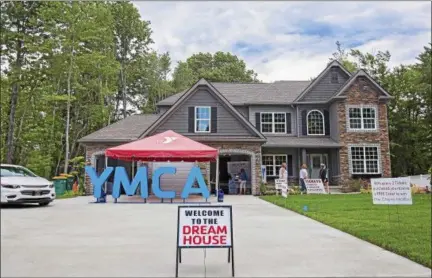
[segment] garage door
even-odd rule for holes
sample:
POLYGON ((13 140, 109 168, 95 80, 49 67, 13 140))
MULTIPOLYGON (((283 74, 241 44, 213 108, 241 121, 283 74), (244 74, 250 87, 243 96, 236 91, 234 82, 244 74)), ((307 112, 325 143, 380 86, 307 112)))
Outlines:
POLYGON ((167 174, 162 175, 160 179, 160 186, 162 190, 167 191, 176 191, 176 196, 180 196, 190 171, 194 165, 194 163, 190 163, 180 162, 176 163, 174 162, 170 163, 164 162, 154 162, 152 166, 153 171, 158 168, 163 167, 176 167, 176 174, 173 175, 167 174))

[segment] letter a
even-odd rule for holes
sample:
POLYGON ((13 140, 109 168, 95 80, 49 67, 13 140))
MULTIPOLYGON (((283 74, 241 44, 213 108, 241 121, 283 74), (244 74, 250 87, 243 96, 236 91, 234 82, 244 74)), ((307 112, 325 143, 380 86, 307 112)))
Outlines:
POLYGON ((208 198, 210 195, 210 193, 205 182, 201 172, 200 168, 196 166, 193 166, 191 170, 188 177, 185 185, 181 194, 181 197, 184 199, 188 198, 188 196, 192 193, 201 193, 204 198, 208 198), (193 188, 193 187, 195 180, 196 180, 198 184, 198 188, 193 188))
POLYGON ((95 198, 100 198, 101 196, 102 187, 104 183, 109 177, 113 171, 114 169, 113 167, 109 167, 105 168, 102 174, 98 177, 95 169, 91 166, 85 166, 85 171, 90 178, 90 179, 91 184, 93 184, 93 193, 95 198))

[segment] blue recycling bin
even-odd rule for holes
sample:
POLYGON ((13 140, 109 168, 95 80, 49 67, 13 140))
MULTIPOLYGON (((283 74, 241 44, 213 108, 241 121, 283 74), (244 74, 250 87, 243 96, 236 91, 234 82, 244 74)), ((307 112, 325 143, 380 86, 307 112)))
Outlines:
POLYGON ((217 200, 219 201, 217 202, 223 202, 224 198, 224 193, 222 189, 219 189, 218 196, 217 200))

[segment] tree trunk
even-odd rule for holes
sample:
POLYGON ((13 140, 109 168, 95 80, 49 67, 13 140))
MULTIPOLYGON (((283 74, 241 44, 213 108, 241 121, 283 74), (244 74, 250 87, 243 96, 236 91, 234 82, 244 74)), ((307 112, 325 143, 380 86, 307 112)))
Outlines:
POLYGON ((14 136, 15 116, 18 97, 19 91, 19 86, 21 79, 22 55, 23 40, 20 40, 17 47, 17 54, 16 67, 14 68, 18 70, 18 80, 12 84, 12 92, 10 102, 9 124, 8 126, 7 143, 6 141, 7 151, 6 162, 12 165, 14 158, 14 136))
POLYGON ((124 66, 122 61, 120 71, 121 74, 122 92, 123 112, 123 118, 126 118, 127 114, 126 105, 127 107, 126 94, 126 79, 124 71, 124 66))
POLYGON ((68 169, 69 151, 69 137, 70 117, 71 97, 71 81, 73 66, 73 62, 74 48, 73 43, 74 45, 74 39, 72 43, 72 48, 70 62, 68 75, 67 84, 68 99, 67 100, 67 117, 66 121, 65 140, 65 158, 64 169, 64 173, 67 173, 68 169))

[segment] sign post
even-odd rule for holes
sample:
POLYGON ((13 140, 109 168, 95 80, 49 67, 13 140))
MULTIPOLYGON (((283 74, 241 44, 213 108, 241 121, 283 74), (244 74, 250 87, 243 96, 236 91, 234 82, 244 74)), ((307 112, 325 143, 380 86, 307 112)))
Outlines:
POLYGON ((228 248, 228 263, 231 263, 232 277, 235 275, 233 231, 232 214, 232 206, 225 205, 227 206, 179 206, 178 209, 177 235, 176 252, 176 264, 175 277, 178 277, 178 267, 182 260, 181 252, 183 248, 228 248))

